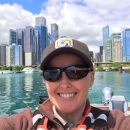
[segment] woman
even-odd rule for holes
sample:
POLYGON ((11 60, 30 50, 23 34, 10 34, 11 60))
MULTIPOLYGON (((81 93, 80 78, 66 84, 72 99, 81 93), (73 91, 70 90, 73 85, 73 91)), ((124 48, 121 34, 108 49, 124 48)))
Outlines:
POLYGON ((110 112, 99 109, 91 106, 88 99, 88 93, 94 82, 94 75, 95 73, 93 69, 93 65, 89 57, 89 51, 87 45, 83 43, 73 39, 65 38, 61 38, 63 39, 59 39, 54 43, 50 44, 43 52, 43 60, 41 64, 41 70, 43 70, 43 78, 48 94, 49 98, 37 107, 39 108, 32 114, 30 109, 26 109, 22 112, 18 114, 11 116, 7 118, 3 117, 0 120, 0 130, 8 130, 6 129, 15 130, 31 130, 29 129, 36 130, 130 130, 130 124, 129 126, 130 118, 128 117, 126 118, 122 112, 118 110, 114 110, 110 112))

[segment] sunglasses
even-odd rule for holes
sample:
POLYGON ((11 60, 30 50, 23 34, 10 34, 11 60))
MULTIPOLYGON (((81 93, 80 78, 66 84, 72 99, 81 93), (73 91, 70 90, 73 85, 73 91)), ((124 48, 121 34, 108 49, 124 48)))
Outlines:
POLYGON ((94 68, 89 68, 85 65, 73 65, 68 67, 62 68, 56 68, 54 67, 45 69, 44 71, 43 69, 43 76, 45 79, 46 80, 52 82, 54 82, 60 80, 62 76, 62 72, 65 72, 68 78, 71 79, 80 79, 86 76, 87 76, 88 73, 94 70, 92 69, 94 68))

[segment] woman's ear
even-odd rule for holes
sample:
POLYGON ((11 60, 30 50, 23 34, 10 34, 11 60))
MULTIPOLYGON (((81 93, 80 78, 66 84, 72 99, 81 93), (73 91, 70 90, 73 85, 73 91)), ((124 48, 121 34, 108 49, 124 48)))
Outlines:
POLYGON ((94 82, 95 77, 94 79, 95 73, 95 71, 93 71, 92 70, 91 75, 90 79, 91 77, 90 81, 91 79, 90 84, 90 88, 91 88, 94 82))

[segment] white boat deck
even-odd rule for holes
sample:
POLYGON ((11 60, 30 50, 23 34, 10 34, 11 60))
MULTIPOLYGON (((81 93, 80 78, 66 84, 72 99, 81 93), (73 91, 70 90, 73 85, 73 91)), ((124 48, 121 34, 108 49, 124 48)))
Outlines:
POLYGON ((8 70, 0 70, 0 74, 13 74, 15 72, 8 70))
MULTIPOLYGON (((92 106, 100 108, 104 110, 109 110, 109 104, 106 105, 102 104, 98 104, 95 103, 91 104, 92 106)), ((126 102, 128 103, 128 109, 130 112, 130 102, 126 102)))

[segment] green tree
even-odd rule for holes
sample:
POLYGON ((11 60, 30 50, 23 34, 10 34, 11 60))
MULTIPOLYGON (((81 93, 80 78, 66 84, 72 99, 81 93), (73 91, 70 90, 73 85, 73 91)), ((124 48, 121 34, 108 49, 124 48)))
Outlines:
POLYGON ((103 70, 103 66, 101 65, 99 65, 98 68, 98 70, 101 70, 99 71, 103 70))
POLYGON ((111 64, 110 67, 112 67, 119 68, 121 65, 121 63, 115 62, 111 64))
POLYGON ((9 68, 5 65, 3 65, 2 68, 2 70, 9 70, 9 68))
POLYGON ((14 71, 20 71, 20 67, 19 66, 15 66, 14 69, 14 71))
POLYGON ((10 66, 7 68, 12 71, 14 69, 12 68, 14 67, 10 66))

